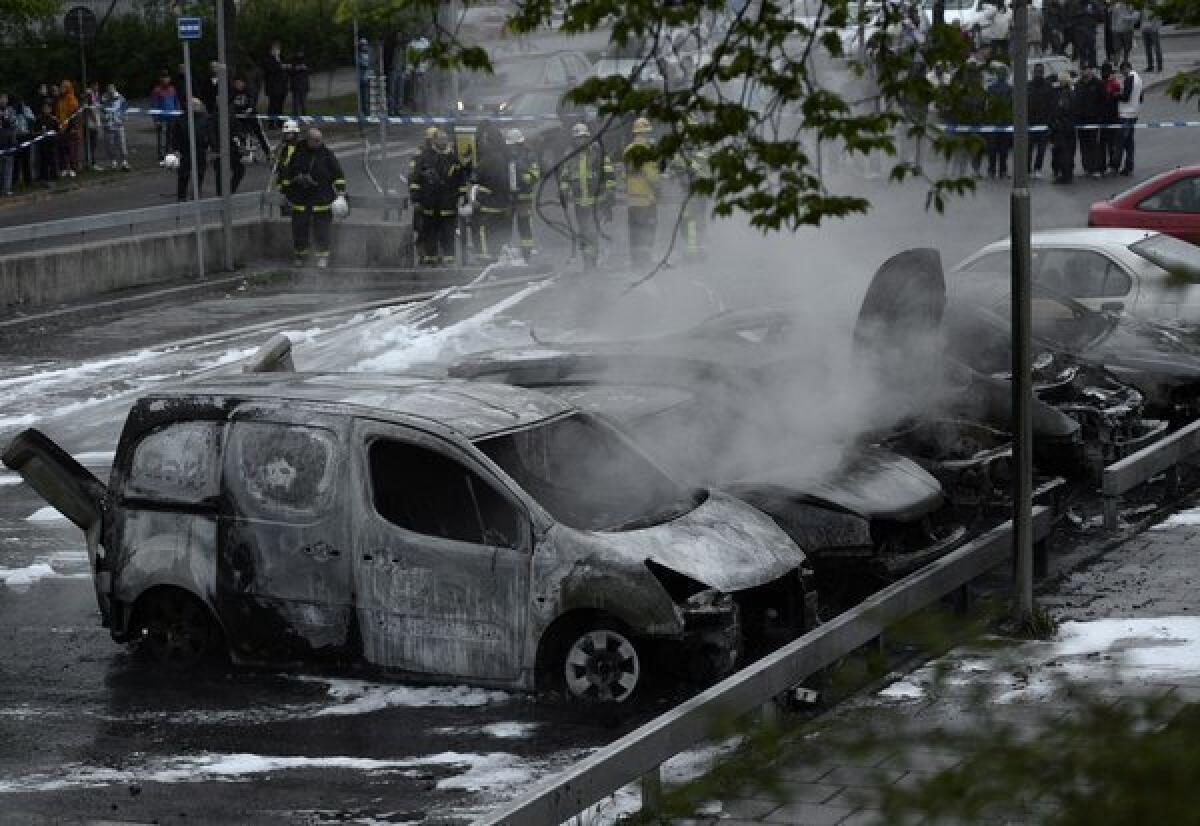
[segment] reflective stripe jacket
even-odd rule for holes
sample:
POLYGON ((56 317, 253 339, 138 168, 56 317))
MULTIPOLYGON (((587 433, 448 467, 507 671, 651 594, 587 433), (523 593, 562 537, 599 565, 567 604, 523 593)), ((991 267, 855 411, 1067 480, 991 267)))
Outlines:
POLYGON ((529 148, 523 145, 518 145, 512 150, 509 165, 509 183, 510 189, 514 194, 519 207, 532 206, 540 177, 540 169, 535 155, 529 148))
POLYGON ((628 203, 630 207, 648 207, 656 204, 658 192, 660 175, 657 163, 650 160, 635 163, 631 161, 631 155, 634 148, 649 145, 636 140, 625 148, 623 158, 624 162, 628 203))
POLYGON ((296 148, 287 162, 280 179, 288 181, 286 195, 293 206, 311 208, 318 211, 328 209, 337 195, 345 192, 346 184, 340 164, 331 150, 324 145, 314 149, 302 142, 296 148))
POLYGON ((585 150, 567 158, 559 167, 560 192, 579 206, 593 206, 607 201, 615 188, 615 177, 613 167, 611 162, 600 146, 592 145, 585 150))
POLYGON ((468 179, 468 169, 462 164, 453 148, 448 147, 443 151, 428 145, 410 164, 409 188, 412 201, 426 214, 456 215, 461 189, 468 179))

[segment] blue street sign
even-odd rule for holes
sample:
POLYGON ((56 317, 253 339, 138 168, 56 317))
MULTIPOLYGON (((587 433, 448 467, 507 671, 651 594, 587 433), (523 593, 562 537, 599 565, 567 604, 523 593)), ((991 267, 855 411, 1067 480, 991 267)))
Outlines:
POLYGON ((202 34, 202 19, 198 17, 181 17, 177 19, 178 38, 182 40, 197 40, 201 38, 202 34))

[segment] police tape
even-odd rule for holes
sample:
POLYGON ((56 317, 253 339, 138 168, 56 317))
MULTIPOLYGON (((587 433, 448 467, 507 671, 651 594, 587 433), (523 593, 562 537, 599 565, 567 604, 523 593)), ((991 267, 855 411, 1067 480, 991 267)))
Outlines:
MULTIPOLYGON (((405 125, 441 125, 467 121, 488 120, 502 122, 537 122, 560 119, 558 114, 514 115, 471 113, 436 115, 387 116, 386 118, 376 115, 276 115, 255 113, 235 115, 238 119, 256 119, 260 121, 279 121, 291 119, 303 123, 376 124, 385 119, 388 124, 405 125)), ((157 117, 178 117, 184 113, 179 110, 169 110, 134 107, 129 107, 124 113, 157 117)))
MULTIPOLYGON (((40 142, 59 137, 60 132, 57 130, 49 130, 30 138, 30 139, 17 143, 11 147, 0 149, 0 157, 18 154, 40 142)), ((68 117, 68 123, 83 114, 84 110, 89 107, 81 107, 68 117)))
MULTIPOLYGON (((1014 126, 1003 126, 995 125, 991 126, 977 125, 964 126, 944 125, 940 124, 935 127, 946 133, 981 134, 1014 133, 1014 126)), ((1132 124, 1133 129, 1142 129, 1192 128, 1200 127, 1200 121, 1158 121, 1132 124)), ((1124 124, 1079 124, 1073 127, 1077 130, 1120 130, 1128 127, 1124 124)), ((1041 133, 1050 131, 1050 127, 1043 125, 1032 125, 1028 127, 1028 132, 1041 133)))

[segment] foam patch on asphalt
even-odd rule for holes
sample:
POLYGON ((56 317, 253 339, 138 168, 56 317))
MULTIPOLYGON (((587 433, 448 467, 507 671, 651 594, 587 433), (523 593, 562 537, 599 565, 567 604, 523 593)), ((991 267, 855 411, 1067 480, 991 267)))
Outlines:
POLYGON ((879 696, 888 699, 906 701, 923 699, 926 695, 925 689, 920 686, 908 681, 902 680, 893 683, 879 692, 879 696))
POLYGON ((1162 530, 1180 526, 1193 526, 1200 525, 1200 508, 1196 508, 1183 511, 1173 514, 1161 522, 1151 526, 1150 530, 1162 530))
POLYGON ((27 522, 45 522, 66 520, 66 518, 62 513, 52 506, 46 506, 39 509, 32 514, 25 518, 27 522))
POLYGON ((511 696, 505 692, 462 685, 452 686, 408 686, 392 684, 383 684, 351 679, 306 678, 326 683, 330 697, 339 700, 338 704, 320 708, 314 713, 318 716, 349 715, 368 713, 392 707, 480 707, 507 701, 511 696))
POLYGON ((0 568, 0 583, 15 590, 23 590, 29 588, 36 582, 42 579, 54 577, 59 575, 51 565, 41 562, 20 568, 0 568))

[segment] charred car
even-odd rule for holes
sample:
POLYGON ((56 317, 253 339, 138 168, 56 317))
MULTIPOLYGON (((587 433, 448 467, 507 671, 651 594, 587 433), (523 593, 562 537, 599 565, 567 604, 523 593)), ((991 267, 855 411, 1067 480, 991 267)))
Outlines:
POLYGON ((581 701, 621 703, 638 693, 648 672, 672 663, 699 680, 721 676, 770 633, 792 638, 815 623, 816 603, 805 555, 771 519, 727 494, 682 486, 611 426, 551 396, 510 386, 382 375, 275 372, 218 378, 140 399, 129 413, 106 486, 36 429, 22 432, 5 450, 2 460, 86 534, 102 621, 117 642, 135 642, 165 666, 189 668, 222 651, 236 663, 302 663, 376 670, 415 680, 454 680, 519 689, 551 688, 581 701))

